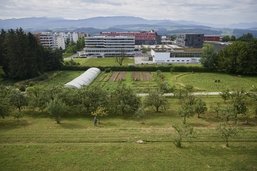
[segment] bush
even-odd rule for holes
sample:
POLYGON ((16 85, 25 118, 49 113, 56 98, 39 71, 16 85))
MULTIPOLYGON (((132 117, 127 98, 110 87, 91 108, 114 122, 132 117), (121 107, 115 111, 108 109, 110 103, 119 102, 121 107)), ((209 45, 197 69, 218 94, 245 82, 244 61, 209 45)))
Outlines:
MULTIPOLYGON (((169 72, 171 71, 171 67, 169 66, 149 66, 143 65, 145 66, 112 66, 104 67, 102 66, 96 67, 102 70, 103 71, 110 71, 108 70, 115 71, 142 71, 155 72, 159 70, 160 71, 165 72, 169 72)), ((173 72, 210 72, 210 70, 206 68, 195 66, 172 66, 173 72)), ((86 70, 92 67, 88 66, 73 66, 65 65, 60 69, 63 70, 73 70, 75 71, 86 70)))

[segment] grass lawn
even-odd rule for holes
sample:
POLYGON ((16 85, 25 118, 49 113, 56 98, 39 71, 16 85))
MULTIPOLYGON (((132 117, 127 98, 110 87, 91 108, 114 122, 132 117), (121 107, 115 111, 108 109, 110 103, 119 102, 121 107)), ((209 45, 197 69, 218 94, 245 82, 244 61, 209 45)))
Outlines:
POLYGON ((71 56, 75 54, 73 53, 63 53, 63 58, 66 58, 71 56))
POLYGON ((172 85, 173 81, 176 84, 181 85, 185 85, 187 84, 192 85, 197 89, 201 91, 221 91, 227 89, 243 89, 247 91, 251 90, 252 89, 257 86, 257 77, 238 76, 225 74, 217 73, 181 73, 180 75, 176 76, 174 81, 174 77, 171 76, 170 82, 172 85), (220 80, 220 82, 215 84, 215 80, 220 80))
MULTIPOLYGON (((174 110, 178 104, 175 99, 170 99, 171 106, 166 112, 158 113, 148 111, 144 120, 128 119, 117 117, 102 118, 100 127, 94 127, 92 121, 92 117, 76 118, 64 118, 60 125, 56 124, 53 119, 41 116, 29 111, 19 122, 10 117, 0 120, 0 170, 104 170, 195 170, 199 171, 212 170, 247 170, 251 171, 257 169, 257 131, 256 126, 246 126, 239 124, 242 128, 241 132, 237 137, 233 138, 229 148, 225 147, 215 128, 219 123, 195 117, 188 119, 188 123, 195 127, 196 135, 181 144, 185 147, 181 149, 176 147, 173 142, 176 135, 172 125, 177 124, 183 121, 174 110), (137 144, 136 140, 145 140, 145 144, 137 144)), ((211 103, 219 99, 213 97, 207 102, 211 103)))
MULTIPOLYGON (((115 57, 111 57, 107 58, 74 58, 73 60, 76 62, 80 63, 80 65, 85 66, 96 66, 94 67, 99 66, 119 66, 119 64, 115 61, 115 57)), ((134 64, 134 59, 132 58, 125 58, 124 62, 123 60, 123 65, 126 66, 129 64, 134 64)))

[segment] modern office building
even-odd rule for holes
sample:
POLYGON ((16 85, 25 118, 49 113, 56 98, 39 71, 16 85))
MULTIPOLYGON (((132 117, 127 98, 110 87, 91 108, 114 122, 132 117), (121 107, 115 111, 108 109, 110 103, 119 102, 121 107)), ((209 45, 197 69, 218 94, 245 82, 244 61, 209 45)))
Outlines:
POLYGON ((131 36, 95 36, 91 37, 87 37, 85 40, 85 45, 84 52, 79 54, 82 57, 111 57, 119 55, 132 56, 134 56, 135 41, 135 37, 131 36))
POLYGON ((149 45, 153 45, 158 43, 158 37, 159 37, 156 32, 152 30, 153 31, 143 32, 101 32, 100 34, 103 36, 131 36, 135 37, 135 45, 144 45, 142 44, 149 45))
POLYGON ((202 48, 203 46, 204 38, 204 34, 196 34, 192 33, 194 34, 181 34, 177 36, 176 41, 177 45, 185 47, 194 48, 202 48))

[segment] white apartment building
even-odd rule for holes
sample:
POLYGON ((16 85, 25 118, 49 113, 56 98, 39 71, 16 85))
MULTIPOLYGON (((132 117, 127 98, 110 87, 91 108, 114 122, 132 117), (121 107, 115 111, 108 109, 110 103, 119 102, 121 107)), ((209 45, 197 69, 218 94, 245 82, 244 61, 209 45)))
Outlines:
POLYGON ((38 39, 40 42, 42 46, 50 48, 55 48, 55 44, 56 40, 55 42, 55 37, 53 33, 51 32, 43 32, 39 33, 35 34, 35 35, 38 39))
POLYGON ((87 37, 85 40, 85 45, 84 52, 79 54, 82 57, 111 57, 119 55, 132 56, 134 56, 135 41, 135 37, 131 36, 95 36, 91 37, 87 37))
POLYGON ((75 43, 77 42, 79 38, 79 34, 75 32, 43 32, 39 33, 36 33, 35 36, 38 37, 38 38, 40 42, 44 47, 53 48, 60 48, 65 49, 66 47, 65 42, 69 39, 70 42, 74 42, 75 43))

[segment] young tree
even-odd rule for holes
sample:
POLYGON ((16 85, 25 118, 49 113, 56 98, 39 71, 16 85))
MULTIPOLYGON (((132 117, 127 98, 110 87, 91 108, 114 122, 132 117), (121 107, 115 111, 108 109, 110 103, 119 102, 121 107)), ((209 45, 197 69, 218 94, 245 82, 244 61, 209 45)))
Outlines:
POLYGON ((233 92, 231 96, 232 96, 232 102, 233 110, 233 114, 235 118, 235 123, 237 123, 238 117, 239 114, 246 115, 246 113, 248 109, 247 107, 245 97, 246 99, 246 92, 245 94, 244 90, 240 90, 242 91, 237 91, 233 92))
POLYGON ((234 127, 230 125, 226 124, 220 124, 218 128, 217 129, 219 132, 221 136, 224 140, 226 144, 226 147, 229 147, 229 140, 230 138, 235 136, 237 135, 239 131, 237 127, 234 127))
POLYGON ((28 105, 27 100, 27 98, 24 93, 19 91, 20 90, 13 90, 10 95, 10 104, 14 106, 18 109, 19 113, 21 112, 22 107, 26 106, 28 105))
POLYGON ((159 112, 161 107, 164 111, 167 105, 167 100, 165 96, 163 96, 163 95, 160 91, 156 90, 153 91, 152 90, 146 98, 145 99, 145 103, 144 101, 145 106, 150 106, 154 107, 156 112, 159 112))
POLYGON ((179 110, 179 114, 182 118, 183 116, 183 123, 186 124, 186 118, 187 118, 191 117, 195 115, 195 106, 196 100, 194 96, 190 95, 186 97, 182 100, 182 104, 180 109, 179 110))
POLYGON ((144 121, 145 113, 143 105, 142 107, 141 107, 136 111, 135 116, 136 118, 140 120, 142 124, 146 123, 144 121))
POLYGON ((175 147, 181 148, 182 146, 182 142, 184 138, 187 138, 192 136, 193 134, 193 127, 189 127, 191 126, 184 124, 181 126, 173 126, 173 127, 175 130, 177 134, 177 138, 176 136, 174 143, 177 146, 175 147))
POLYGON ((107 116, 108 114, 105 108, 100 106, 98 107, 97 107, 95 111, 91 112, 91 115, 94 116, 94 125, 97 126, 97 124, 100 124, 100 118, 99 117, 107 116))
POLYGON ((197 113, 198 117, 199 118, 200 118, 200 114, 204 114, 207 110, 206 104, 203 100, 198 98, 197 100, 196 98, 195 105, 195 112, 197 113))
POLYGON ((53 116, 54 116, 56 123, 59 124, 61 123, 61 116, 66 110, 66 104, 61 100, 58 98, 53 98, 55 99, 51 100, 50 101, 47 105, 47 109, 48 113, 52 115, 53 116))
POLYGON ((123 62, 124 61, 126 56, 125 53, 124 49, 121 49, 121 51, 120 55, 119 55, 115 57, 115 61, 121 66, 122 66, 123 62))
POLYGON ((220 94, 221 97, 224 101, 225 102, 231 98, 231 94, 229 89, 225 89, 227 90, 222 91, 220 94))

